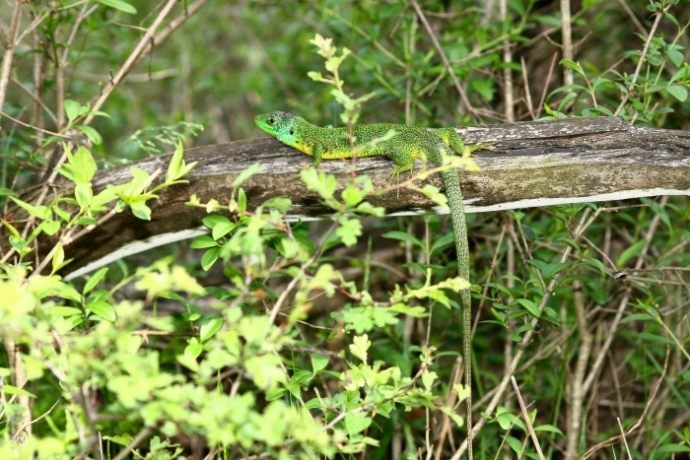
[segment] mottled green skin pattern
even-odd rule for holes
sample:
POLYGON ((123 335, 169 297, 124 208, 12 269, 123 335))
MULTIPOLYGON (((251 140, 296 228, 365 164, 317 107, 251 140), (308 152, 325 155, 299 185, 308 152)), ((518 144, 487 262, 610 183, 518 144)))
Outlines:
MULTIPOLYGON (((451 127, 432 132, 420 127, 395 124, 369 124, 354 126, 353 131, 356 146, 361 146, 386 135, 392 129, 396 133, 391 139, 379 143, 372 149, 366 149, 357 153, 358 157, 377 156, 384 156, 395 162, 394 175, 413 169, 415 158, 425 158, 437 166, 443 165, 443 155, 449 155, 455 152, 461 155, 466 147, 460 135, 451 127)), ((316 126, 293 114, 285 112, 274 112, 256 116, 255 121, 257 126, 286 145, 293 147, 301 152, 314 157, 313 165, 318 166, 322 159, 335 159, 352 158, 352 150, 348 128, 323 128, 316 126)), ((457 263, 459 276, 469 281, 469 255, 466 225, 462 193, 457 170, 447 169, 439 172, 444 184, 452 219, 457 253, 457 263)), ((463 349, 466 385, 471 388, 471 302, 469 288, 462 291, 463 319, 463 349)), ((471 409, 472 405, 470 396, 467 400, 468 410, 467 422, 468 434, 472 431, 471 409)), ((468 453, 471 459, 471 435, 468 435, 468 453)), ((470 152, 476 150, 478 146, 469 147, 470 152)))

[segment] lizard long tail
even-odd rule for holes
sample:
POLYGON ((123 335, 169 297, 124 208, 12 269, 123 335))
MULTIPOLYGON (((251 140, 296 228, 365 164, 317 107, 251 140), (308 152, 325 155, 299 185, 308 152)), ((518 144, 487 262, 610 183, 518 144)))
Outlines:
MULTIPOLYGON (((444 184, 451 215, 456 247, 458 270, 459 276, 469 282, 469 253, 467 231, 463 199, 459 177, 455 169, 445 170, 440 173, 444 184)), ((467 429, 467 442, 468 458, 472 460, 472 428, 471 365, 471 297, 469 288, 462 291, 461 295, 462 305, 463 353, 465 381, 470 393, 466 401, 467 407, 466 425, 467 429)))

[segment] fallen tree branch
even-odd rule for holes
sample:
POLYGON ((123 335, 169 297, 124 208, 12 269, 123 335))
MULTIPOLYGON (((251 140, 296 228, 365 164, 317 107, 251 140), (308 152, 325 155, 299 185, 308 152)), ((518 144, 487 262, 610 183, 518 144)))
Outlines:
MULTIPOLYGON (((496 142, 497 152, 479 151, 474 157, 481 170, 477 172, 460 172, 467 212, 480 212, 571 203, 615 200, 663 195, 690 195, 690 132, 632 127, 622 119, 599 117, 504 124, 478 128, 465 128, 458 130, 468 143, 496 142)), ((274 196, 286 196, 294 202, 289 214, 294 218, 317 218, 330 213, 329 209, 321 205, 317 193, 308 190, 299 179, 300 168, 310 163, 311 159, 271 138, 265 138, 188 149, 185 153, 186 162, 199 162, 188 177, 189 183, 161 190, 159 200, 151 202, 152 221, 141 221, 127 211, 117 215, 66 247, 66 258, 74 258, 65 273, 79 269, 109 254, 116 259, 148 248, 196 235, 206 213, 203 209, 185 206, 190 196, 195 193, 203 203, 214 198, 223 203, 230 195, 234 178, 251 164, 260 163, 264 170, 243 184, 250 210, 274 196), (130 247, 129 253, 115 253, 122 247, 130 247)), ((414 214, 434 210, 434 203, 413 190, 401 189, 399 193, 371 198, 372 205, 385 207, 389 214, 414 214)), ((150 173, 169 162, 169 153, 120 167, 99 171, 93 181, 94 189, 129 181, 129 168, 136 166, 150 173)), ((357 174, 368 174, 377 188, 384 188, 390 181, 391 163, 381 156, 357 159, 357 174)), ((319 169, 335 174, 341 189, 350 178, 348 161, 323 161, 319 169)), ((59 193, 72 193, 67 183, 58 186, 59 193)), ((442 189, 441 180, 435 175, 428 180, 442 189)))

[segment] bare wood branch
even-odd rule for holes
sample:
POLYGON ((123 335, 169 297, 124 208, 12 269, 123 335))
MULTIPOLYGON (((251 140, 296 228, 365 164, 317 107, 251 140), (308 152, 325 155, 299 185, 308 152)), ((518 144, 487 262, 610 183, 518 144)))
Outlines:
POLYGON ((11 70, 16 46, 23 5, 21 0, 15 0, 15 3, 9 32, 7 39, 6 49, 2 61, 2 66, 0 70, 0 108, 3 107, 8 85, 11 70))

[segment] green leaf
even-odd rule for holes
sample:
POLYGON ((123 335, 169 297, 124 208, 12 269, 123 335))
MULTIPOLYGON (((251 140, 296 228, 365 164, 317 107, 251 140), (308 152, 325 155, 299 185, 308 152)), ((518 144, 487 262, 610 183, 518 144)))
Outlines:
POLYGON ((273 401, 282 398, 287 392, 288 391, 284 388, 277 388, 277 389, 273 391, 269 391, 266 395, 266 401, 273 401))
POLYGON ((281 358, 276 355, 267 354, 260 356, 254 356, 250 357, 244 361, 247 372, 254 379, 254 383, 260 388, 268 389, 273 388, 280 382, 284 380, 284 373, 280 366, 281 362, 281 358))
POLYGON ((203 351, 203 347, 200 341, 196 337, 192 337, 188 342, 188 344, 185 348, 184 355, 193 358, 197 358, 203 351))
POLYGON ((116 319, 116 314, 113 306, 108 303, 104 301, 97 301, 86 305, 85 308, 95 314, 109 321, 114 322, 116 319))
POLYGON ((461 427, 464 425, 464 419, 452 409, 444 406, 440 407, 441 412, 445 414, 451 418, 455 424, 456 426, 461 427))
POLYGON ((276 244, 276 248, 286 259, 290 259, 296 256, 298 252, 299 247, 297 243, 293 241, 286 237, 287 238, 281 238, 276 244))
POLYGON ((565 67, 567 67, 582 75, 584 75, 583 69, 582 68, 580 64, 571 60, 566 59, 562 59, 559 63, 565 67))
POLYGON ((136 201, 138 202, 133 202, 129 205, 134 216, 142 220, 151 221, 151 209, 142 201, 136 201))
POLYGON ((189 164, 185 164, 183 156, 184 150, 182 141, 178 140, 175 150, 172 156, 166 172, 166 178, 165 183, 156 186, 153 191, 163 188, 169 185, 189 182, 180 180, 179 179, 185 176, 196 166, 197 162, 193 162, 189 164))
POLYGON ((690 452, 690 447, 685 445, 677 444, 665 444, 657 449, 656 452, 663 453, 675 453, 686 452, 684 453, 690 452))
POLYGON ((290 382, 297 385, 300 385, 309 380, 313 377, 313 372, 306 370, 302 369, 296 371, 292 377, 290 378, 290 382))
POLYGON ((52 236, 56 234, 60 229, 62 224, 58 221, 45 221, 40 224, 40 226, 42 231, 47 235, 52 236))
POLYGON ((89 184, 97 169, 96 163, 90 151, 81 145, 73 156, 71 162, 74 178, 76 184, 89 184))
POLYGON ((349 345, 349 348, 352 354, 357 357, 365 363, 367 362, 367 349, 371 346, 371 342, 368 339, 368 334, 363 334, 365 335, 355 336, 353 340, 353 344, 349 345))
POLYGON ((368 202, 364 201, 356 207, 356 211, 361 214, 365 214, 374 216, 381 217, 385 215, 385 207, 375 207, 368 202))
POLYGON ((210 249, 204 253, 201 259, 201 265, 204 271, 208 271, 211 267, 218 259, 220 254, 221 248, 217 247, 210 249))
POLYGON ((246 193, 243 188, 240 187, 238 190, 237 204, 238 210, 243 212, 246 211, 247 207, 247 200, 246 193))
POLYGON ((522 443, 521 441, 512 436, 506 436, 505 441, 511 449, 512 450, 517 454, 516 457, 522 457, 523 452, 523 448, 522 443))
POLYGON ((561 430, 554 426, 549 424, 541 424, 543 425, 538 425, 534 427, 534 430, 540 432, 549 432, 558 434, 562 436, 564 436, 563 432, 561 430))
POLYGON ((76 303, 81 304, 83 300, 81 295, 75 288, 70 285, 62 282, 55 286, 56 290, 56 295, 64 299, 71 300, 76 303))
POLYGON ((628 322, 639 321, 650 321, 656 322, 654 317, 653 316, 646 313, 635 313, 637 314, 632 314, 624 318, 620 321, 620 325, 628 322))
POLYGON ((318 354, 312 353, 310 356, 313 371, 313 375, 317 374, 317 373, 325 368, 329 364, 329 360, 326 356, 318 354))
POLYGON ((262 164, 255 163, 248 168, 241 172, 235 179, 232 184, 232 188, 235 189, 241 185, 252 176, 259 173, 264 170, 262 164))
POLYGON ((357 187, 353 185, 349 185, 341 192, 341 197, 347 206, 352 207, 357 205, 364 199, 364 195, 361 190, 357 187))
POLYGON ((517 299, 515 302, 521 305, 526 309, 534 316, 538 318, 540 317, 540 313, 538 305, 532 301, 524 298, 520 298, 522 299, 517 299))
POLYGON ((357 238, 362 235, 362 227, 361 222, 357 219, 349 219, 342 215, 338 220, 339 225, 335 233, 342 241, 344 245, 349 247, 357 243, 357 238))
POLYGON ((567 263, 556 262, 548 264, 542 268, 542 276, 546 279, 550 278, 562 270, 570 266, 571 265, 567 263))
POLYGON ((571 100, 577 97, 577 93, 572 92, 568 94, 567 94, 565 98, 563 100, 559 105, 558 110, 561 113, 571 100))
POLYGON ((55 273, 62 265, 64 261, 64 249, 61 243, 57 243, 56 248, 53 254, 52 261, 52 273, 55 273))
POLYGON ((673 63, 676 67, 680 67, 683 63, 683 61, 684 57, 682 51, 681 53, 678 49, 672 48, 674 49, 670 48, 665 51, 667 56, 673 63))
POLYGON ((219 244, 209 235, 205 234, 199 236, 194 239, 190 246, 191 248, 196 249, 202 249, 211 247, 215 247, 219 244))
POLYGON ((128 14, 136 14, 138 10, 131 5, 121 0, 95 0, 102 4, 118 10, 128 14))
MULTIPOLYGON (((177 354, 177 361, 184 366, 191 370, 195 372, 199 372, 200 368, 199 363, 195 360, 197 359, 186 352, 190 348, 189 344, 186 349, 184 354, 177 354)), ((203 347, 199 352, 203 351, 203 347)))
POLYGON ((20 200, 14 197, 10 196, 11 199, 19 206, 30 214, 42 220, 46 220, 50 219, 52 215, 49 209, 45 206, 33 206, 30 204, 20 200))
POLYGON ((669 81, 669 83, 672 83, 681 78, 682 78, 684 82, 690 75, 690 66, 687 64, 683 64, 683 66, 678 69, 674 74, 669 81))
POLYGON ((213 227, 212 234, 213 239, 217 241, 218 240, 227 234, 231 232, 236 228, 236 224, 228 220, 227 222, 219 222, 213 227))
POLYGON ((496 420, 503 431, 504 430, 509 430, 515 423, 518 419, 515 415, 508 411, 503 407, 498 407, 496 415, 496 420))
POLYGON ((636 257, 644 246, 649 242, 645 239, 646 240, 641 240, 636 243, 632 246, 626 249, 619 257, 616 262, 616 267, 623 268, 628 261, 634 257, 636 257))
POLYGON ((318 398, 313 398, 305 403, 303 407, 305 410, 316 409, 321 407, 321 400, 318 398))
POLYGON ((263 203, 263 207, 270 209, 276 209, 282 213, 286 212, 292 204, 292 202, 289 198, 281 196, 271 198, 263 203))
POLYGON ((82 310, 73 307, 59 306, 55 306, 48 309, 49 314, 53 316, 68 317, 82 314, 82 310))
POLYGON ((93 144, 98 145, 102 144, 102 137, 98 131, 91 127, 86 125, 80 125, 76 127, 76 128, 83 132, 87 137, 93 144))
POLYGON ((422 374, 422 382, 427 391, 431 391, 433 384, 436 380, 438 377, 437 372, 425 370, 422 374))
POLYGON ((315 191, 325 200, 332 200, 337 187, 337 182, 334 175, 322 173, 313 168, 302 170, 300 176, 301 180, 305 183, 308 189, 315 191))
POLYGON ((671 339, 657 335, 645 332, 641 332, 635 336, 640 339, 645 341, 652 342, 669 345, 675 345, 675 342, 671 339))
POLYGON ((666 89, 670 94, 681 102, 686 102, 688 95, 688 91, 686 87, 679 85, 669 85, 666 89))
POLYGON ((392 231, 381 235, 385 238, 394 239, 409 243, 418 248, 423 249, 425 245, 419 239, 408 233, 400 231, 392 231))
POLYGON ((13 394, 35 398, 37 396, 27 391, 12 385, 7 384, 3 384, 3 389, 4 393, 12 395, 13 394))
POLYGON ((416 306, 410 307, 409 305, 402 303, 397 303, 389 307, 391 311, 414 317, 419 318, 423 318, 428 316, 427 309, 421 306, 416 306))
POLYGON ((526 263, 535 267, 541 271, 545 268, 547 264, 544 262, 540 260, 536 259, 529 259, 525 262, 528 262, 526 263))
POLYGON ((371 424, 373 419, 365 413, 358 411, 349 411, 345 417, 345 431, 351 436, 360 433, 368 428, 371 424))
POLYGON ((473 90, 487 101, 493 101, 494 95, 496 88, 496 83, 493 79, 489 78, 474 78, 467 81, 472 89, 473 90))
POLYGON ((601 275, 603 276, 607 274, 608 272, 606 268, 603 263, 599 260, 591 257, 586 257, 588 258, 585 258, 586 263, 591 265, 599 269, 601 275))
POLYGON ((215 335, 222 326, 224 321, 222 317, 216 317, 210 319, 205 323, 201 325, 200 330, 200 335, 199 339, 202 343, 206 341, 215 335))
POLYGON ((81 105, 77 102, 72 100, 66 99, 63 103, 64 110, 66 115, 67 115, 69 124, 72 124, 80 115, 84 113, 81 105))
POLYGON ((203 218, 202 221, 203 225, 212 230, 216 225, 223 223, 230 223, 230 221, 227 217, 220 215, 216 214, 212 214, 203 218))
POLYGON ((90 204, 93 194, 92 188, 89 183, 77 183, 75 187, 75 197, 81 209, 84 210, 88 208, 90 204))
POLYGON ((170 160, 166 174, 166 181, 173 181, 178 178, 178 176, 182 168, 183 160, 183 153, 184 151, 182 142, 178 141, 174 152, 170 160))

